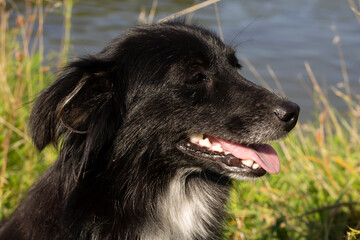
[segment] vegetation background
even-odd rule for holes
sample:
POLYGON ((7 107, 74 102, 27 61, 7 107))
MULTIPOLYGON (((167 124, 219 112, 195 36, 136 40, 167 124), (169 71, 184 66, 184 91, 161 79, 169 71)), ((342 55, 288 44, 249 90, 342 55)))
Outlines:
MULTIPOLYGON (((332 41, 338 50, 343 82, 329 88, 347 104, 347 112, 341 114, 330 104, 309 63, 303 63, 312 83, 311 90, 316 108, 315 121, 300 123, 287 139, 273 144, 282 159, 282 173, 275 177, 266 177, 255 182, 235 183, 228 209, 229 215, 226 226, 224 239, 325 239, 356 239, 360 234, 356 229, 360 229, 360 95, 351 91, 340 40, 341 36, 336 35, 332 41)), ((26 8, 25 13, 16 12, 16 6, 10 1, 0 0, 0 145, 0 219, 8 216, 22 199, 28 188, 52 163, 56 158, 56 150, 49 146, 42 154, 36 151, 28 134, 27 123, 32 101, 38 92, 54 80, 53 71, 65 65, 69 52, 71 17, 73 4, 73 0, 25 0, 26 8), (44 49, 43 28, 46 21, 46 15, 55 11, 61 12, 63 16, 63 39, 60 53, 45 56, 44 49), (15 22, 10 22, 9 15, 16 13, 15 22)), ((188 14, 210 4, 217 9, 216 0, 209 0, 179 12, 175 16, 188 14)), ((154 18, 154 8, 150 12, 140 11, 139 22, 150 23, 154 18)), ((360 21, 359 3, 347 0, 356 18, 360 21)), ((281 87, 274 72, 269 66, 269 71, 282 94, 281 87)), ((262 80, 254 67, 253 74, 262 80)))

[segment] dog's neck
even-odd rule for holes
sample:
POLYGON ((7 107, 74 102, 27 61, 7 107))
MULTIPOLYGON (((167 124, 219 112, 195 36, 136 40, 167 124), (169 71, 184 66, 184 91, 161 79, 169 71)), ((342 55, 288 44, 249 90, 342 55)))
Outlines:
POLYGON ((208 173, 200 172, 195 168, 190 170, 179 170, 174 178, 170 182, 165 192, 159 197, 157 206, 158 218, 149 225, 145 225, 141 239, 151 240, 156 239, 181 239, 185 240, 196 239, 218 239, 220 231, 219 226, 222 226, 223 218, 225 214, 224 207, 229 191, 229 179, 215 177, 208 173))

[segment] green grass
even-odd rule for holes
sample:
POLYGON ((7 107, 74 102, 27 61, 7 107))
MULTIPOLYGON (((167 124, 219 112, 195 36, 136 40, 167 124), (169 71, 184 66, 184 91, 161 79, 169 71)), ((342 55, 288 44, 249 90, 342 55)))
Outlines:
MULTIPOLYGON (((0 219, 11 213, 22 198, 27 189, 56 158, 55 151, 50 148, 46 149, 43 153, 39 154, 35 149, 28 134, 27 125, 31 104, 37 93, 53 80, 49 72, 50 66, 44 66, 42 27, 44 22, 44 17, 49 11, 53 11, 62 5, 56 2, 48 1, 46 6, 42 6, 42 1, 33 2, 29 0, 25 3, 28 7, 26 15, 15 12, 16 16, 15 23, 10 24, 14 26, 10 28, 9 15, 12 10, 7 10, 4 2, 0 2, 0 48, 0 103, 0 147, 0 219), (30 41, 30 36, 33 36, 34 41, 30 41)), ((69 47, 64 44, 63 49, 69 47)))
MULTIPOLYGON (((233 239, 344 239, 349 226, 356 229, 360 228, 360 196, 359 137, 351 139, 351 135, 355 133, 359 136, 358 129, 351 129, 355 132, 349 132, 346 125, 340 125, 347 142, 335 131, 333 126, 325 118, 317 123, 297 126, 294 132, 285 140, 275 145, 282 160, 282 172, 277 176, 270 176, 257 182, 243 183, 236 183, 232 196, 232 200, 228 211, 234 215, 230 218, 229 236, 233 239)), ((338 118, 342 121, 346 120, 338 118)))
MULTIPOLYGON (((235 183, 228 209, 229 215, 225 231, 226 239, 317 239, 355 239, 360 234, 354 229, 360 229, 360 120, 360 96, 349 91, 345 62, 342 56, 341 46, 334 36, 334 43, 337 48, 344 78, 341 89, 331 88, 335 93, 347 103, 349 109, 341 114, 334 110, 318 85, 316 76, 306 62, 304 66, 312 83, 314 98, 316 104, 315 121, 298 124, 288 138, 273 144, 280 156, 282 168, 280 175, 269 176, 254 182, 235 183)), ((40 90, 53 80, 48 68, 55 68, 65 63, 69 47, 72 1, 65 0, 61 6, 58 2, 48 1, 44 7, 41 1, 27 2, 32 10, 25 16, 17 14, 15 27, 8 28, 9 20, 4 5, 0 5, 1 26, 0 35, 0 123, 0 218, 7 216, 14 210, 28 188, 56 158, 56 152, 50 147, 40 154, 35 149, 28 135, 27 123, 32 100, 40 90), (46 13, 55 9, 64 11, 64 39, 58 59, 49 66, 44 66, 44 59, 42 37, 42 27, 46 13), (38 37, 29 47, 30 33, 38 37)), ((270 74, 276 79, 275 75, 268 67, 270 74)), ((354 9, 355 16, 358 10, 354 9)))
POLYGON ((341 114, 333 108, 323 93, 309 64, 305 62, 305 66, 312 84, 316 106, 315 121, 297 125, 288 138, 273 144, 279 154, 281 160, 282 170, 279 175, 269 176, 256 182, 236 183, 232 195, 232 200, 229 206, 229 225, 227 229, 227 238, 232 239, 349 239, 356 239, 359 233, 350 229, 360 229, 360 124, 359 120, 360 114, 359 94, 352 93, 348 85, 345 61, 341 59, 342 51, 338 41, 333 41, 339 50, 340 60, 345 81, 340 84, 342 90, 332 87, 332 91, 347 103, 348 109, 341 114))

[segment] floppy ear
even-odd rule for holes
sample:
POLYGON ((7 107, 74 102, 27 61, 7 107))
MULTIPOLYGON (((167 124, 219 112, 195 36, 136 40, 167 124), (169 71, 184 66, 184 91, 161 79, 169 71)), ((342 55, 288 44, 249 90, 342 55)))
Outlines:
POLYGON ((53 84, 41 92, 34 105, 30 118, 30 129, 32 138, 37 148, 41 151, 44 147, 50 143, 57 145, 60 137, 62 136, 62 147, 71 147, 79 152, 82 151, 82 156, 92 154, 97 154, 107 142, 112 139, 117 128, 120 126, 122 117, 125 113, 125 106, 124 99, 126 88, 123 74, 116 60, 106 56, 106 52, 100 54, 87 57, 70 63, 62 72, 53 84))

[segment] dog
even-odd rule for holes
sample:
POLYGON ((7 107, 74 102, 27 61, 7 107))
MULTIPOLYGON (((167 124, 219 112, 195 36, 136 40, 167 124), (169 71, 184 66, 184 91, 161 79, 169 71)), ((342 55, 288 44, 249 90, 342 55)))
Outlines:
POLYGON ((35 145, 40 151, 52 143, 59 151, 58 159, 33 186, 13 214, 1 222, 0 240, 57 240, 178 239, 221 239, 226 205, 233 179, 242 180, 259 178, 267 173, 276 174, 280 171, 279 159, 274 149, 266 143, 284 137, 296 124, 300 110, 298 105, 247 80, 240 74, 241 68, 234 49, 222 42, 214 33, 199 26, 187 25, 180 21, 138 26, 130 29, 108 44, 101 52, 72 61, 59 74, 55 82, 40 93, 34 104, 30 117, 30 132, 35 145))

